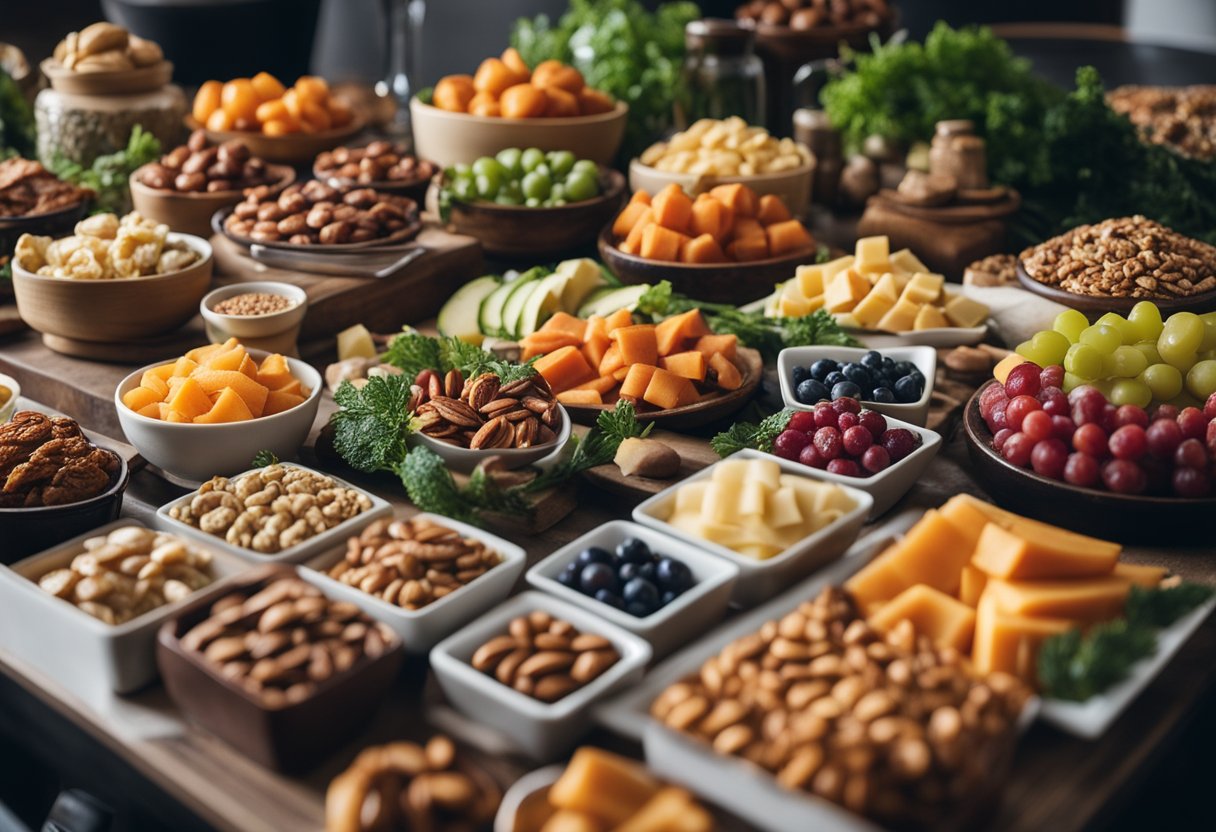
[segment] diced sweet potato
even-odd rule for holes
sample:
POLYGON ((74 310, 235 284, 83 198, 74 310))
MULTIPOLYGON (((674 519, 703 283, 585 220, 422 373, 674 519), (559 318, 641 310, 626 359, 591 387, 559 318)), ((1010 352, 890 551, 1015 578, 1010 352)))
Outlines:
POLYGON ((612 232, 615 237, 622 238, 627 237, 634 226, 650 209, 647 203, 631 201, 617 216, 612 227, 612 232))
POLYGON ((238 340, 234 337, 229 339, 222 344, 211 344, 189 350, 184 356, 199 364, 203 364, 209 359, 223 352, 231 351, 240 345, 238 340))
POLYGON ((273 388, 274 391, 282 393, 289 393, 306 397, 310 395, 310 391, 302 385, 300 381, 294 378, 288 383, 277 388, 273 388))
POLYGON ((694 348, 701 352, 708 362, 715 353, 720 353, 727 359, 733 362, 737 351, 737 335, 733 334, 710 334, 702 335, 697 341, 694 348))
POLYGON ((583 338, 585 342, 589 342, 595 337, 599 336, 608 337, 608 332, 605 318, 598 315, 591 315, 586 321, 586 325, 583 338))
POLYGON ((706 374, 706 362, 704 356, 698 351, 692 350, 666 356, 660 359, 660 367, 677 375, 696 381, 704 381, 706 374))
POLYGON ((747 217, 755 217, 758 209, 758 199, 756 193, 749 187, 740 183, 718 185, 710 190, 710 194, 730 208, 736 219, 747 217))
POLYGON ((620 397, 637 400, 642 398, 657 367, 652 365, 642 364, 634 364, 628 368, 619 392, 620 397))
POLYGON ((170 422, 185 423, 193 421, 193 418, 186 415, 176 410, 170 409, 165 416, 163 420, 170 422))
POLYGON ((563 404, 580 405, 599 405, 603 403, 601 393, 596 390, 590 389, 570 389, 557 393, 555 397, 557 401, 563 404))
POLYGON ((747 237, 741 239, 737 239, 730 243, 727 250, 728 256, 738 262, 744 262, 762 260, 769 256, 767 240, 763 237, 747 237))
POLYGON ((642 237, 646 228, 654 224, 653 212, 648 206, 633 225, 625 239, 620 245, 620 249, 627 253, 640 256, 641 251, 642 237))
MULTIPOLYGON (((254 416, 241 396, 233 388, 225 387, 219 393, 213 405, 207 413, 194 417, 194 422, 210 424, 243 421, 253 419, 254 416)), ((245 378, 241 373, 234 374, 245 378)))
POLYGON ((182 414, 191 420, 195 417, 207 412, 211 409, 211 402, 205 390, 192 378, 185 378, 176 386, 176 390, 169 402, 170 408, 182 414))
POLYGON ((264 359, 258 370, 256 381, 271 389, 278 389, 292 380, 291 372, 285 357, 279 354, 271 354, 264 359))
POLYGON ((611 346, 612 342, 609 336, 605 334, 596 334, 594 337, 584 343, 582 349, 584 354, 588 361, 589 365, 594 368, 598 368, 608 350, 611 346))
POLYGON ((256 380, 259 373, 259 369, 257 364, 252 357, 246 354, 237 370, 252 379, 256 380))
POLYGON ((570 389, 573 391, 578 390, 593 390, 602 395, 606 394, 616 388, 617 382, 612 376, 601 376, 570 389))
POLYGON ((614 330, 618 328, 633 325, 633 319, 632 314, 627 308, 622 308, 615 311, 605 319, 605 328, 606 332, 610 337, 614 330))
POLYGON ((694 235, 710 234, 714 239, 720 242, 725 240, 730 231, 733 218, 729 209, 721 202, 708 194, 700 194, 693 204, 690 222, 690 232, 694 235))
POLYGON ((579 341, 584 341, 588 322, 563 311, 558 311, 545 322, 540 328, 539 332, 564 332, 574 337, 579 341))
POLYGON ((696 401, 697 395, 691 381, 661 368, 656 368, 653 373, 642 397, 644 401, 663 409, 670 409, 696 401))
POLYGON ((722 263, 727 262, 726 256, 716 239, 706 232, 690 240, 683 246, 681 253, 681 262, 693 264, 702 263, 722 263))
POLYGON ((243 347, 239 347, 235 349, 221 352, 213 356, 203 363, 204 369, 223 371, 239 371, 242 364, 247 355, 243 347))
MULTIPOLYGON (((199 367, 198 363, 182 355, 172 366, 172 371, 169 377, 183 377, 188 376, 199 367)), ((283 356, 278 356, 281 360, 283 356)))
POLYGON ((800 221, 793 219, 768 225, 765 230, 767 236, 769 251, 774 257, 800 250, 807 249, 813 245, 813 240, 810 234, 800 221))
POLYGON ((157 394, 155 391, 143 386, 138 386, 133 388, 123 395, 122 400, 125 405, 132 410, 138 412, 151 405, 161 401, 163 397, 157 394))
POLYGON ((758 203, 757 218, 761 224, 766 226, 775 223, 791 220, 791 215, 784 201, 778 196, 774 194, 766 194, 759 197, 758 203))
POLYGON ((686 340, 698 338, 710 332, 699 309, 694 309, 683 313, 666 318, 656 326, 656 336, 659 355, 666 355, 681 351, 686 340))
POLYGON ((163 402, 151 402, 136 410, 136 414, 150 418, 157 419, 162 419, 161 408, 165 406, 163 402))
POLYGON ((628 373, 629 367, 623 366, 613 371, 611 376, 618 384, 624 380, 628 373))
POLYGON ((716 374, 716 385, 725 390, 736 390, 742 385, 742 375, 734 363, 726 358, 722 353, 714 353, 709 360, 709 366, 716 374))
POLYGON ((267 416, 283 412, 299 405, 305 401, 305 397, 291 393, 279 391, 271 391, 268 396, 262 416, 267 416))
POLYGON ((233 370, 200 370, 195 373, 193 377, 204 391, 211 393, 230 389, 241 398, 253 418, 261 415, 269 392, 267 388, 240 372, 233 370))
POLYGON ((631 203, 641 203, 649 206, 652 201, 650 194, 644 190, 640 190, 635 192, 634 192, 629 201, 631 203))
POLYGON ((153 374, 165 381, 177 373, 174 372, 176 364, 170 363, 155 367, 149 370, 145 371, 145 374, 153 374))
POLYGON ((748 217, 740 217, 735 223, 730 236, 730 240, 765 238, 766 236, 764 228, 756 219, 748 217))
POLYGON ((145 388, 156 394, 156 400, 160 401, 164 399, 168 392, 168 387, 167 380, 157 375, 151 370, 144 372, 141 378, 140 386, 145 388))
POLYGON ((640 324, 616 329, 611 336, 618 346, 622 360, 626 366, 638 363, 656 365, 658 357, 658 351, 655 326, 651 324, 640 324))
POLYGON ((639 256, 646 259, 669 262, 677 262, 683 235, 678 231, 672 230, 655 223, 646 226, 642 233, 640 248, 638 252, 639 256))
POLYGON ((614 342, 605 353, 598 366, 598 373, 603 376, 610 376, 616 370, 625 366, 618 346, 614 342))
POLYGON ((665 228, 683 233, 688 230, 691 217, 693 204, 691 199, 678 184, 673 183, 666 186, 653 197, 651 204, 655 222, 665 228))
POLYGON ((578 347, 572 345, 561 348, 538 359, 533 366, 547 381, 555 393, 572 388, 594 377, 595 373, 589 365, 578 347))
POLYGON ((527 361, 533 357, 553 352, 565 346, 572 346, 581 347, 582 341, 569 333, 558 331, 536 332, 524 337, 520 342, 521 350, 521 359, 527 361))

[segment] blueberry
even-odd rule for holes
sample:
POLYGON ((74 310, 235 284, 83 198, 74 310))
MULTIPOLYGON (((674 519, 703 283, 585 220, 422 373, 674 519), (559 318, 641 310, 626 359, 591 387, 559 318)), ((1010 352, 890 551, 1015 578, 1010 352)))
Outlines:
POLYGON ((916 402, 921 396, 922 390, 916 379, 911 376, 905 376, 896 382, 894 392, 897 401, 904 403, 916 402))
POLYGON ((861 359, 860 364, 870 370, 880 370, 883 366, 883 357, 879 352, 871 350, 864 355, 861 359))
POLYGON ((876 403, 893 403, 896 401, 895 396, 890 388, 885 386, 875 388, 870 396, 869 400, 876 403))
POLYGON ((896 363, 892 358, 883 356, 882 361, 882 367, 885 372, 889 373, 893 371, 896 363))
POLYGON ((814 404, 822 400, 829 398, 830 391, 827 385, 820 381, 813 379, 807 379, 798 384, 795 393, 796 397, 801 404, 814 404))
POLYGON ((853 398, 859 398, 860 394, 860 389, 858 385, 850 381, 841 381, 832 387, 831 394, 832 400, 846 397, 853 398))
POLYGON ((893 371, 899 378, 910 373, 916 370, 915 365, 907 361, 899 361, 894 364, 893 371))
POLYGON ((612 554, 608 551, 600 547, 590 547, 581 551, 577 557, 577 562, 583 566, 595 563, 613 564, 615 560, 612 554))
POLYGON ((810 377, 820 381, 825 381, 828 375, 839 368, 837 362, 831 359, 819 359, 812 364, 810 368, 810 377))
POLYGON ((842 372, 838 371, 833 371, 826 376, 823 380, 824 384, 831 387, 841 382, 846 380, 846 378, 842 372))
POLYGON ((658 564, 656 574, 659 584, 664 589, 678 594, 685 591, 693 585, 693 577, 690 569, 684 562, 668 557, 662 557, 658 564))
POLYGON ((659 607, 660 599, 660 593, 653 583, 643 578, 636 578, 625 584, 622 596, 625 602, 627 611, 635 615, 643 616, 648 615, 659 607), (634 611, 635 607, 639 608, 644 611, 639 613, 634 611))
POLYGON ((623 601, 619 595, 607 589, 602 589, 595 592, 594 596, 595 600, 609 605, 619 609, 624 609, 625 606, 623 601))
POLYGON ((640 564, 647 563, 653 560, 653 555, 645 542, 635 538, 628 538, 616 546, 616 555, 622 563, 633 563, 640 564))
POLYGON ((616 593, 619 588, 619 582, 615 570, 609 565, 602 563, 592 563, 583 567, 579 577, 580 588, 584 594, 593 595, 601 590, 607 590, 616 593))
POLYGON ((657 581, 657 568, 655 562, 647 562, 638 566, 637 576, 648 581, 653 582, 657 581))
POLYGON ((576 562, 571 562, 562 570, 558 577, 558 582, 567 587, 577 590, 579 585, 579 578, 582 566, 576 562))
POLYGON ((661 607, 665 607, 674 601, 678 597, 677 594, 671 591, 665 591, 661 596, 660 601, 661 607))
POLYGON ((915 379, 919 385, 923 388, 925 381, 925 377, 918 369, 914 368, 906 375, 908 375, 915 379))
POLYGON ((805 366, 795 366, 792 371, 792 376, 795 386, 799 385, 806 380, 812 378, 811 372, 809 368, 805 366))
POLYGON ((864 386, 867 384, 872 384, 870 372, 863 365, 850 363, 845 365, 842 371, 846 379, 853 382, 859 386, 864 386))

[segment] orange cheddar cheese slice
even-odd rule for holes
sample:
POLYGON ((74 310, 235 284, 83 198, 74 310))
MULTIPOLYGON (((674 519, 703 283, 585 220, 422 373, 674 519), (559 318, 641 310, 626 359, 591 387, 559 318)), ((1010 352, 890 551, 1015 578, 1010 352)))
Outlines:
POLYGON ((1077 626, 1075 622, 1057 618, 1035 618, 1013 615, 1000 612, 993 597, 985 596, 981 601, 976 613, 972 663, 979 673, 1003 672, 1013 674, 1025 679, 1034 679, 1039 648, 1046 639, 1064 633, 1077 626))
POLYGON ((984 527, 976 546, 972 563, 991 577, 1009 580, 1032 580, 1107 576, 1113 571, 1121 548, 1119 544, 1077 534, 1048 525, 1017 518, 1004 523, 990 523, 984 527))
POLYGON ((1000 612, 1017 615, 1042 618, 1066 618, 1089 623, 1107 620, 1117 617, 1123 612, 1130 586, 1129 580, 1113 575, 1094 578, 1033 581, 1005 581, 994 579, 988 580, 983 596, 992 598, 1000 612))
POLYGON ((878 629, 887 632, 904 620, 910 621, 918 634, 926 635, 939 645, 953 647, 961 651, 967 650, 971 643, 975 626, 976 614, 975 610, 953 597, 924 584, 917 584, 907 589, 869 616, 869 622, 878 629))

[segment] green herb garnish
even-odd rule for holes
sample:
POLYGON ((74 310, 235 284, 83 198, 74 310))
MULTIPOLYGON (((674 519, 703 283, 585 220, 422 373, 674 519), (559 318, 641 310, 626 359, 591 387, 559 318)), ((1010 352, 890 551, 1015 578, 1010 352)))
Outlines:
POLYGON ((17 84, 7 72, 0 68, 0 159, 14 155, 30 158, 34 158, 36 129, 32 110, 17 84))
POLYGON ((787 426, 794 412, 793 410, 785 409, 767 417, 759 423, 739 422, 726 431, 718 434, 710 440, 711 447, 720 457, 724 458, 741 450, 748 448, 771 453, 773 441, 787 426))
POLYGON ((428 369, 443 373, 457 368, 467 379, 483 373, 496 373, 504 384, 524 378, 529 378, 536 374, 532 361, 520 364, 507 361, 456 337, 433 337, 414 332, 406 332, 394 338, 382 356, 383 361, 401 370, 407 389, 420 372, 428 369))
POLYGON ((256 468, 262 468, 279 463, 279 458, 274 452, 267 449, 263 449, 254 456, 251 462, 251 467, 256 468))
POLYGON ((97 195, 92 207, 93 213, 108 213, 125 214, 130 208, 129 178, 136 169, 160 157, 161 145, 158 139, 139 125, 135 125, 130 135, 127 147, 115 153, 97 157, 89 168, 61 156, 56 156, 48 167, 50 171, 63 180, 94 191, 97 195))
POLYGON ((331 416, 331 423, 334 427, 334 447, 341 457, 354 468, 365 472, 396 471, 407 456, 406 438, 412 431, 410 424, 413 417, 408 410, 412 377, 403 374, 370 377, 360 389, 349 382, 343 382, 335 393, 334 398, 340 409, 331 416))

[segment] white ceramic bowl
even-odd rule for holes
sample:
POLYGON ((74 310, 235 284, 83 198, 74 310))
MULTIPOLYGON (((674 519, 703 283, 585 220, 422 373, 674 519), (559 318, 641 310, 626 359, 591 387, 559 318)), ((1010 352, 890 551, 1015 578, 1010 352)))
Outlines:
POLYGON ((407 442, 426 447, 441 457, 450 470, 467 474, 488 457, 495 456, 501 459, 505 469, 514 469, 533 464, 544 465, 545 461, 551 457, 555 460, 569 440, 571 433, 571 419, 562 405, 558 403, 557 408, 560 422, 555 441, 544 445, 520 449, 480 449, 476 450, 455 446, 430 437, 422 433, 411 433, 407 442))
POLYGON ((616 520, 599 526, 561 548, 528 570, 526 578, 531 586, 580 606, 645 639, 652 645, 656 658, 686 644, 714 626, 724 614, 740 570, 736 565, 685 542, 628 521, 616 520), (639 617, 601 602, 560 583, 557 578, 567 565, 576 559, 580 551, 589 547, 600 547, 610 551, 627 538, 639 538, 656 554, 670 556, 684 562, 692 572, 696 584, 671 603, 646 617, 639 617))
MULTIPOLYGON (((926 422, 930 407, 936 372, 936 350, 927 346, 904 346, 881 349, 881 353, 895 361, 906 361, 914 365, 925 378, 925 386, 921 396, 915 403, 881 403, 862 400, 862 406, 883 414, 922 427, 926 422)), ((777 369, 784 406, 798 410, 812 410, 814 406, 800 403, 795 394, 795 386, 793 382, 793 369, 800 366, 807 367, 821 359, 831 359, 841 362, 858 362, 870 349, 827 346, 808 346, 782 349, 778 356, 777 369)))
POLYGON ((425 653, 436 643, 507 597, 525 567, 526 553, 522 548, 480 529, 443 516, 423 513, 416 515, 459 531, 461 535, 478 540, 502 556, 500 563, 470 583, 418 610, 407 610, 328 576, 327 570, 345 556, 346 546, 331 549, 310 561, 301 572, 302 577, 317 586, 328 595, 355 603, 367 614, 393 629, 400 636, 407 653, 425 653))
MULTIPOLYGON (((144 372, 169 362, 163 361, 145 366, 129 375, 117 386, 114 397, 120 424, 127 439, 147 461, 168 473, 188 481, 201 482, 213 476, 234 474, 248 469, 254 456, 261 450, 270 450, 281 458, 292 458, 307 438, 315 420, 324 384, 320 372, 299 359, 287 358, 293 376, 312 392, 304 403, 284 412, 247 421, 219 424, 173 423, 139 415, 122 403, 123 395, 138 385, 144 372)), ((250 349, 249 354, 260 362, 268 353, 250 349)))
MULTIPOLYGON (((767 599, 843 553, 855 540, 873 505, 871 495, 851 484, 840 485, 854 502, 854 508, 827 526, 803 538, 779 554, 766 560, 758 560, 677 529, 665 521, 671 513, 678 488, 688 483, 710 478, 719 462, 664 490, 635 507, 632 516, 635 521, 731 561, 740 567, 740 573, 731 600, 739 606, 750 607, 767 599)), ((784 473, 816 479, 806 466, 746 448, 733 455, 730 459, 775 459, 784 473)))
MULTIPOLYGON (((391 514, 392 508, 389 503, 376 495, 329 474, 292 463, 281 463, 286 467, 297 468, 329 477, 340 486, 358 491, 368 497, 372 504, 368 510, 344 521, 336 526, 277 553, 265 554, 230 543, 225 539, 173 518, 170 513, 173 508, 187 504, 197 496, 197 490, 161 506, 157 511, 157 515, 164 528, 254 563, 299 563, 334 547, 340 542, 344 543, 347 538, 358 533, 375 519, 391 514)), ((250 469, 230 478, 235 479, 259 469, 250 469)))
MULTIPOLYGON (((289 341, 291 346, 285 351, 293 352, 297 334, 307 311, 308 297, 304 290, 292 284, 273 281, 259 281, 244 283, 236 283, 213 290, 202 299, 199 309, 213 341, 220 342, 234 336, 243 342, 262 341, 273 338, 289 341), (242 316, 219 313, 213 310, 217 304, 229 298, 246 293, 262 293, 283 296, 295 302, 293 306, 280 312, 255 316, 242 316)), ((270 349, 259 344, 246 345, 270 349)))
POLYGON ((509 737, 522 751, 538 759, 553 759, 569 750, 592 724, 591 706, 616 691, 639 681, 653 651, 644 640, 577 606, 541 593, 523 592, 478 619, 432 648, 430 662, 443 692, 456 709, 509 737), (619 661, 596 679, 553 703, 544 703, 498 682, 494 677, 475 670, 469 662, 477 649, 492 638, 504 634, 511 619, 539 609, 573 624, 580 632, 600 635, 611 641, 620 655, 619 661))
POLYGON ((103 685, 121 694, 139 689, 156 678, 155 647, 157 628, 196 596, 248 568, 247 564, 217 548, 190 543, 213 554, 212 568, 216 581, 184 599, 152 610, 123 624, 112 627, 39 588, 37 578, 50 571, 68 565, 75 556, 82 553, 84 540, 124 527, 143 525, 129 519, 121 519, 16 563, 11 567, 0 567, 0 646, 59 679, 81 679, 85 685, 103 685))
POLYGON ((532 771, 516 780, 504 794, 495 817, 493 832, 538 832, 538 827, 523 824, 525 820, 539 819, 545 821, 557 811, 548 801, 549 788, 563 775, 566 766, 554 765, 532 771))
POLYGON ((0 405, 0 424, 6 423, 12 416, 16 409, 17 401, 21 394, 21 388, 19 383, 12 377, 6 374, 0 373, 0 386, 8 389, 10 393, 9 398, 0 405))
POLYGON ((707 192, 718 185, 740 183, 749 187, 758 195, 775 195, 781 198, 793 216, 805 215, 810 203, 815 163, 813 159, 801 167, 786 171, 748 175, 720 176, 664 171, 644 164, 636 158, 631 161, 629 169, 629 182, 631 191, 644 190, 653 195, 668 185, 674 183, 680 185, 690 196, 707 192))

